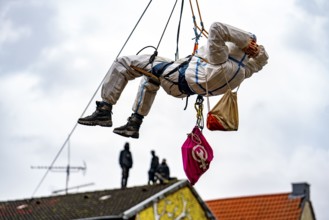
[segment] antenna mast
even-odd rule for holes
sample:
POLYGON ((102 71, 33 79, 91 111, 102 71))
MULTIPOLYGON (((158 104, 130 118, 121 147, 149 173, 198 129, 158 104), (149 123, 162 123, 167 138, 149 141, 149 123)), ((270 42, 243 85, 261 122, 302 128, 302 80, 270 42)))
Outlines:
POLYGON ((67 195, 69 187, 69 181, 70 173, 72 172, 76 172, 83 171, 83 174, 85 174, 87 167, 85 162, 82 162, 85 164, 82 166, 70 166, 70 142, 68 138, 68 158, 68 162, 67 166, 31 166, 31 169, 45 169, 56 172, 66 172, 66 181, 65 192, 67 195))

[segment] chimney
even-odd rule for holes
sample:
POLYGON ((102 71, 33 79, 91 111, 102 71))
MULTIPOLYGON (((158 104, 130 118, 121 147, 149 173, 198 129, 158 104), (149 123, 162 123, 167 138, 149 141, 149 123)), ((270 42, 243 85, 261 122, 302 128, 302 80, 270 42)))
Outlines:
POLYGON ((304 197, 304 201, 309 201, 310 199, 310 185, 307 183, 292 183, 292 191, 291 196, 296 197, 304 197))

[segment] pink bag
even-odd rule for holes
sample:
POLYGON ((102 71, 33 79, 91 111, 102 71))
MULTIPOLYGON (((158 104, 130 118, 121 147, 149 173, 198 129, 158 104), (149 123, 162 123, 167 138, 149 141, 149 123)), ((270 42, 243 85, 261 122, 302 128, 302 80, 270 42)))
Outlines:
POLYGON ((207 171, 211 162, 213 158, 213 151, 211 147, 197 126, 195 126, 191 133, 188 136, 186 140, 182 146, 182 154, 184 169, 186 175, 192 185, 193 185, 197 182, 201 175, 207 171))

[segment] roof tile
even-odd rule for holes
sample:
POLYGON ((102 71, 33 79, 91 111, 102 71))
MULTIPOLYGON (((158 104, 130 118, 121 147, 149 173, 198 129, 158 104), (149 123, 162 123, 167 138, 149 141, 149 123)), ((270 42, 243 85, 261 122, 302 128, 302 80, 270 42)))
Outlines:
POLYGON ((51 220, 73 219, 102 216, 118 216, 128 209, 132 207, 166 188, 176 182, 174 181, 168 184, 161 184, 146 186, 141 186, 122 189, 105 190, 101 191, 80 193, 55 196, 49 197, 0 202, 0 219, 21 220, 25 220, 36 219, 40 220, 44 219, 51 220))
POLYGON ((264 219, 271 220, 277 220, 286 219, 284 220, 300 219, 301 213, 301 205, 302 199, 301 197, 291 198, 289 197, 289 193, 283 193, 281 194, 262 195, 254 196, 250 196, 224 199, 212 200, 206 201, 206 203, 215 216, 219 219, 224 220, 260 220, 264 219))

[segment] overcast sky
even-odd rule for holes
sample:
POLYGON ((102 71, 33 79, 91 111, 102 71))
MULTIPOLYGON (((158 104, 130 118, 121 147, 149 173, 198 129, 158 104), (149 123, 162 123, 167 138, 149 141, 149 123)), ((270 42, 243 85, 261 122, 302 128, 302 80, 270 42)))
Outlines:
MULTIPOLYGON (((130 142, 134 163, 128 182, 128 187, 147 184, 147 172, 151 160, 150 150, 154 149, 159 157, 167 159, 172 175, 180 179, 186 178, 182 167, 181 146, 195 124, 194 96, 190 98, 188 109, 184 112, 185 100, 170 97, 160 89, 150 113, 145 119, 141 128, 139 139, 127 139, 113 133, 111 128, 76 126, 68 144, 63 145, 117 55, 147 4, 148 0, 129 1, 99 0, 94 1, 80 0, 0 0, 0 112, 1 116, 0 143, 0 201, 52 195, 52 191, 65 188, 66 172, 49 172, 43 180, 46 170, 31 169, 31 166, 49 166, 57 155, 55 166, 83 166, 85 160, 87 172, 70 173, 70 187, 91 183, 95 185, 71 191, 76 192, 120 188, 121 171, 118 162, 119 153, 126 141, 130 142)), ((256 34, 259 43, 264 45, 270 57, 268 65, 261 71, 243 82, 238 93, 240 124, 238 132, 214 132, 204 129, 204 134, 214 151, 214 158, 209 169, 194 186, 204 200, 241 196, 290 192, 292 183, 305 182, 311 184, 311 199, 318 219, 329 219, 328 209, 329 205, 329 138, 328 134, 329 110, 328 88, 329 50, 329 2, 325 0, 280 0, 274 1, 252 0, 238 0, 228 1, 208 0, 199 2, 204 23, 207 29, 214 20, 230 24, 256 34)), ((145 16, 120 55, 134 54, 147 45, 157 45, 174 1, 153 1, 145 16)), ((130 114, 139 80, 129 83, 113 111, 114 127, 124 125, 130 114)), ((180 39, 180 56, 184 57, 193 51, 193 24, 189 5, 186 0, 180 39)), ((159 48, 159 55, 174 58, 180 1, 159 48)), ((100 98, 99 91, 84 115, 90 115, 95 109, 94 102, 100 98)), ((212 97, 209 102, 213 106, 221 97, 212 97)), ((150 48, 144 53, 154 53, 150 48)), ((208 111, 206 104, 204 114, 208 111)))

